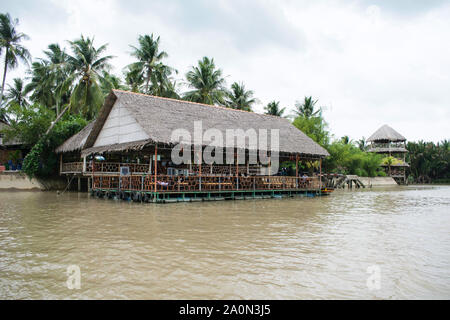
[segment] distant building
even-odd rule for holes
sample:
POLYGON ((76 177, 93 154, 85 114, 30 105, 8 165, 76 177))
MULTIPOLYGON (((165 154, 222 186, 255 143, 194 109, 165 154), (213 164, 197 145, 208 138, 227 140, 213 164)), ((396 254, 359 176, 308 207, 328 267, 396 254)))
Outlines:
POLYGON ((406 156, 407 152, 406 145, 406 138, 388 125, 384 125, 369 137, 367 141, 370 143, 368 151, 384 155, 383 163, 382 165, 387 175, 395 179, 398 184, 406 184, 406 168, 410 166, 406 162, 406 156))

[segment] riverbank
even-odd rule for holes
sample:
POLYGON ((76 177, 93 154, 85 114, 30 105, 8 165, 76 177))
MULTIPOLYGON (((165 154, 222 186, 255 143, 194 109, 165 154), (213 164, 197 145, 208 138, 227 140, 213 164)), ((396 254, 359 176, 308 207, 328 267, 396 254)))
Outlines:
POLYGON ((0 191, 39 191, 60 190, 64 189, 66 185, 64 178, 57 177, 46 179, 30 179, 23 173, 19 171, 5 171, 0 173, 0 191))
POLYGON ((359 177, 359 179, 366 187, 373 186, 391 186, 398 185, 392 177, 359 177))

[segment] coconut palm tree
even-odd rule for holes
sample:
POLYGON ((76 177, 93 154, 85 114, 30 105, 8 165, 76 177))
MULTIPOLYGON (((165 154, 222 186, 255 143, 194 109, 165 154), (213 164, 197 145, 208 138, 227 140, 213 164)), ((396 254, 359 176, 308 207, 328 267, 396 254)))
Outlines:
POLYGON ((78 39, 73 41, 69 41, 72 50, 72 54, 67 56, 67 60, 68 70, 70 75, 66 81, 64 87, 69 87, 74 83, 74 87, 70 99, 70 107, 71 111, 81 113, 89 120, 95 117, 96 114, 103 102, 103 94, 99 84, 100 80, 103 76, 103 71, 108 71, 111 67, 109 62, 114 56, 104 55, 108 44, 105 44, 97 48, 94 47, 93 40, 88 37, 86 39, 83 35, 78 39))
POLYGON ((158 63, 155 67, 151 77, 151 82, 152 84, 150 90, 150 94, 157 96, 172 98, 179 98, 176 87, 176 83, 171 77, 173 71, 178 72, 170 67, 163 64, 164 63, 158 63))
POLYGON ((353 141, 348 137, 350 136, 344 136, 340 138, 342 139, 341 140, 342 144, 349 145, 349 144, 353 144, 353 141))
POLYGON ((186 78, 188 86, 193 89, 185 93, 184 98, 186 100, 200 103, 211 104, 224 104, 224 97, 226 92, 225 87, 225 79, 223 78, 221 69, 216 69, 214 59, 209 59, 207 56, 198 61, 198 66, 192 67, 190 71, 186 74, 186 78))
POLYGON ((254 92, 250 90, 246 90, 244 84, 235 82, 231 86, 231 91, 226 93, 226 106, 230 108, 248 111, 252 111, 252 105, 258 100, 253 97, 254 92))
POLYGON ((153 34, 149 35, 140 35, 138 39, 139 45, 138 47, 132 46, 130 47, 133 49, 132 56, 136 57, 139 61, 130 65, 130 70, 140 70, 144 79, 145 83, 144 89, 146 94, 150 93, 150 86, 153 72, 154 72, 156 67, 160 62, 163 58, 168 57, 167 53, 159 50, 160 37, 155 38, 153 34))
POLYGON ((108 72, 104 69, 102 72, 102 77, 99 78, 100 82, 100 86, 103 94, 104 96, 108 95, 111 90, 116 89, 126 89, 126 87, 122 85, 121 79, 117 76, 108 72))
POLYGON ((282 117, 285 111, 285 108, 280 109, 280 105, 279 107, 280 102, 278 101, 273 101, 269 103, 268 103, 266 107, 265 108, 266 111, 265 114, 281 117, 282 117))
POLYGON ((71 92, 71 88, 67 86, 66 80, 69 76, 68 61, 68 56, 63 48, 62 50, 58 44, 50 44, 47 51, 44 51, 46 58, 38 59, 33 63, 29 72, 31 81, 25 88, 26 93, 32 92, 31 99, 46 106, 50 109, 55 109, 57 115, 59 115, 61 107, 69 102, 71 92))
POLYGON ((145 81, 144 78, 143 74, 140 69, 133 65, 129 65, 124 71, 124 76, 127 90, 129 90, 133 92, 143 92, 143 86, 145 81))
POLYGON ((297 116, 302 116, 307 118, 314 117, 320 114, 321 112, 321 108, 317 109, 319 110, 314 110, 316 104, 318 100, 313 100, 311 96, 309 97, 304 97, 304 101, 302 102, 297 101, 295 105, 296 109, 294 111, 294 115, 297 116))
POLYGON ((6 14, 0 14, 0 55, 4 54, 4 67, 1 90, 0 93, 0 107, 3 100, 3 95, 5 86, 6 76, 8 69, 13 69, 18 66, 18 61, 20 60, 27 64, 31 57, 29 51, 20 42, 29 38, 26 34, 20 32, 16 29, 19 23, 18 19, 12 19, 8 13, 6 14))
POLYGON ((31 93, 30 97, 31 101, 42 105, 48 107, 46 108, 52 109, 55 104, 54 87, 52 82, 50 81, 51 77, 51 73, 50 68, 48 62, 39 60, 32 63, 31 68, 26 72, 30 75, 28 78, 30 82, 25 86, 25 94, 31 93))
POLYGON ((366 151, 367 147, 367 143, 365 138, 363 136, 361 139, 356 142, 356 143, 358 147, 361 151, 366 151))
POLYGON ((14 78, 13 81, 13 86, 9 85, 9 88, 6 93, 5 96, 6 101, 8 106, 15 105, 22 107, 25 107, 29 105, 29 104, 26 98, 26 94, 24 91, 24 84, 22 79, 18 78, 14 78))

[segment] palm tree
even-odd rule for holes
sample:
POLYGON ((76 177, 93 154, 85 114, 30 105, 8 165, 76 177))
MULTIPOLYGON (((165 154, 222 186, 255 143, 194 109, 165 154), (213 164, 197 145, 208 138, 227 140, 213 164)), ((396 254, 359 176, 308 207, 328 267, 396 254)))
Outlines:
POLYGON ((161 63, 155 65, 154 70, 151 77, 151 82, 152 84, 150 92, 152 95, 171 98, 179 98, 176 88, 176 82, 170 77, 174 69, 161 63))
POLYGON ((356 143, 358 147, 361 151, 366 151, 367 147, 366 139, 363 136, 361 139, 356 142, 356 143))
POLYGON ((198 61, 198 66, 192 68, 186 75, 187 83, 190 88, 193 88, 193 90, 186 92, 184 96, 184 99, 195 102, 209 104, 224 104, 223 98, 226 91, 224 87, 225 83, 225 80, 222 76, 222 70, 215 67, 214 59, 210 59, 205 57, 198 61))
POLYGON ((13 86, 9 85, 9 88, 6 93, 5 96, 8 102, 6 103, 10 106, 14 104, 19 106, 21 107, 25 107, 29 104, 27 100, 26 99, 26 94, 24 91, 24 84, 22 79, 18 78, 14 78, 13 81, 13 86))
POLYGON ((130 69, 135 70, 139 70, 143 73, 143 77, 145 82, 145 93, 149 93, 150 84, 152 77, 152 75, 155 70, 155 68, 158 64, 163 58, 168 57, 167 53, 163 51, 160 52, 159 49, 160 37, 154 38, 153 34, 150 35, 140 35, 138 39, 139 47, 131 46, 133 49, 132 56, 136 57, 139 60, 131 65, 130 64, 130 69))
POLYGON ((346 145, 351 144, 353 144, 353 142, 348 136, 345 136, 341 137, 341 142, 346 145))
POLYGON ((125 77, 125 81, 127 89, 133 92, 141 92, 145 81, 143 74, 140 69, 133 65, 129 65, 124 72, 125 77))
POLYGON ((314 117, 320 114, 321 112, 321 108, 317 109, 319 110, 314 110, 316 104, 318 100, 312 100, 312 99, 311 95, 310 97, 304 97, 304 101, 301 103, 297 101, 295 105, 296 109, 294 112, 295 116, 302 116, 307 118, 314 117))
POLYGON ((55 97, 53 93, 54 87, 52 82, 50 81, 51 77, 51 73, 50 68, 48 62, 44 61, 36 61, 32 63, 31 68, 27 73, 31 75, 27 78, 31 81, 25 86, 25 94, 31 93, 30 98, 32 101, 42 105, 50 109, 55 105, 55 97))
POLYGON ((16 27, 19 23, 18 19, 12 19, 8 13, 6 14, 0 14, 0 56, 5 50, 4 57, 4 67, 2 83, 0 94, 0 106, 2 104, 6 78, 8 67, 13 70, 18 64, 18 60, 21 60, 28 65, 28 62, 31 58, 29 51, 25 47, 21 45, 21 42, 30 38, 25 34, 17 31, 16 27))
POLYGON ((70 98, 70 102, 69 106, 72 111, 81 113, 89 120, 94 118, 102 103, 104 98, 99 84, 100 79, 103 77, 103 71, 110 69, 109 61, 114 57, 109 55, 103 55, 107 47, 107 43, 97 48, 94 47, 93 40, 88 37, 86 38, 82 35, 80 39, 69 41, 72 51, 72 55, 68 55, 67 60, 68 68, 70 75, 63 86, 68 87, 74 82, 76 82, 70 98))
POLYGON ((100 82, 100 86, 103 94, 104 96, 108 95, 111 90, 116 89, 125 89, 121 82, 121 79, 115 75, 107 72, 108 71, 104 70, 102 72, 102 77, 99 78, 100 82))
POLYGON ((68 56, 63 49, 62 50, 58 44, 50 44, 47 51, 44 51, 46 58, 42 59, 39 59, 33 63, 29 74, 31 74, 30 83, 26 86, 25 91, 27 93, 32 92, 31 99, 46 106, 50 109, 55 109, 57 116, 60 112, 60 107, 69 102, 71 91, 70 84, 66 83, 66 79, 69 77, 68 62, 68 56))
POLYGON ((235 82, 231 86, 231 91, 226 93, 226 106, 230 108, 248 111, 252 111, 252 106, 257 100, 254 98, 252 98, 254 93, 250 90, 246 90, 244 84, 235 82))
POLYGON ((265 114, 281 117, 282 117, 284 112, 285 112, 285 108, 280 109, 280 105, 279 107, 280 102, 273 101, 269 103, 268 103, 266 107, 265 108, 266 111, 265 114))

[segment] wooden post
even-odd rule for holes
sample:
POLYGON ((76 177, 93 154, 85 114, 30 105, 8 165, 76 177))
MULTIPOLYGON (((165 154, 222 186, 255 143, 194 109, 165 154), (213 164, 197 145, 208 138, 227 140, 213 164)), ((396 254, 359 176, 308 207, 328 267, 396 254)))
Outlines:
POLYGON ((299 168, 298 164, 299 160, 299 157, 297 153, 296 156, 296 188, 298 188, 298 184, 299 168))
POLYGON ((201 180, 202 176, 202 148, 199 155, 199 161, 200 159, 199 164, 199 189, 201 192, 202 188, 202 178, 201 180))
POLYGON ((320 160, 319 178, 319 188, 321 191, 322 187, 322 157, 320 160))
POLYGON ((96 157, 92 156, 92 172, 91 170, 92 174, 92 186, 93 190, 95 186, 94 179, 94 172, 95 162, 95 158, 96 157))
POLYGON ((62 174, 63 166, 63 161, 62 163, 63 159, 63 156, 61 152, 60 157, 60 170, 59 174, 61 175, 62 174))
POLYGON ((83 162, 82 173, 86 172, 86 156, 83 157, 83 162))
POLYGON ((154 184, 154 192, 156 192, 157 188, 157 144, 155 144, 155 152, 154 169, 154 175, 155 179, 154 184))
POLYGON ((238 156, 238 152, 236 149, 235 157, 236 173, 236 187, 238 191, 239 189, 239 167, 238 156))

